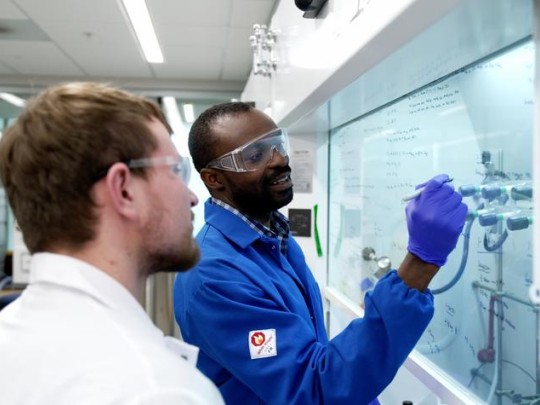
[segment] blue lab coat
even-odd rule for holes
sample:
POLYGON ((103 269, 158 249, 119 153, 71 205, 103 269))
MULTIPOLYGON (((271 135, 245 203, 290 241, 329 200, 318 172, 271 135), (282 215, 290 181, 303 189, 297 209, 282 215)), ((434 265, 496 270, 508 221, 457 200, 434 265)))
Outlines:
POLYGON ((329 341, 326 333, 320 290, 294 237, 289 237, 287 258, 280 253, 278 240, 261 236, 239 217, 223 208, 207 201, 205 207, 206 223, 197 237, 202 253, 202 260, 193 270, 178 275, 174 287, 175 316, 185 341, 200 347, 198 366, 219 388, 227 404, 276 404, 281 405, 304 404, 368 404, 389 384, 425 329, 433 315, 433 296, 429 291, 424 293, 408 288, 393 271, 379 281, 374 291, 366 296, 365 317, 353 321, 338 335, 329 341), (273 331, 274 346, 268 348, 269 357, 260 357, 250 336, 260 331, 273 331))

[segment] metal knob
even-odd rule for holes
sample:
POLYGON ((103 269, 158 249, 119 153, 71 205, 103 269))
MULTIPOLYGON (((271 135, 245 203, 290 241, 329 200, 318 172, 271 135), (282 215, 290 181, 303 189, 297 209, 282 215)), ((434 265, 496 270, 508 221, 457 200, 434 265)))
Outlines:
POLYGON ((371 247, 365 247, 362 251, 362 256, 364 260, 369 261, 374 261, 376 264, 378 269, 376 273, 377 276, 383 275, 389 271, 391 267, 391 261, 389 257, 385 256, 377 257, 375 250, 371 247))

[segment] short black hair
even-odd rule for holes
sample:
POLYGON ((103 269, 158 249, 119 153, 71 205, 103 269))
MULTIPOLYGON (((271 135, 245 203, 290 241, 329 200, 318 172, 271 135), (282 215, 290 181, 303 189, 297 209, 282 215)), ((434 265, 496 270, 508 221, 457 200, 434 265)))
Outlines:
POLYGON ((189 133, 188 143, 190 154, 193 160, 194 166, 199 173, 212 159, 216 158, 214 150, 216 139, 212 129, 213 124, 220 118, 232 115, 236 115, 246 113, 254 109, 253 104, 238 101, 219 104, 213 106, 204 111, 193 123, 189 133))

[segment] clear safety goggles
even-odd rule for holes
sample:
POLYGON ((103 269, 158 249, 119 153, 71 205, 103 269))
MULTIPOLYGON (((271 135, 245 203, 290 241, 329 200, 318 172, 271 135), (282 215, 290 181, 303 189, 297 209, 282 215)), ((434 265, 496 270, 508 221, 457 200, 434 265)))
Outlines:
POLYGON ((187 185, 189 182, 191 171, 190 159, 179 155, 176 156, 150 157, 146 158, 132 159, 126 163, 129 168, 141 168, 146 167, 169 166, 175 175, 176 174, 187 185))
POLYGON ((287 157, 290 151, 288 134, 285 129, 278 128, 260 136, 253 140, 209 162, 206 167, 236 172, 247 172, 254 171, 262 167, 266 166, 273 156, 274 150, 278 152, 282 157, 287 157))
MULTIPOLYGON (((174 156, 150 157, 145 158, 131 159, 123 162, 131 169, 149 167, 153 167, 166 166, 170 167, 174 174, 176 174, 186 185, 189 182, 191 171, 190 159, 179 155, 174 156)), ((105 176, 106 176, 109 170, 112 166, 112 164, 101 170, 94 176, 93 181, 96 182, 100 180, 105 176)))

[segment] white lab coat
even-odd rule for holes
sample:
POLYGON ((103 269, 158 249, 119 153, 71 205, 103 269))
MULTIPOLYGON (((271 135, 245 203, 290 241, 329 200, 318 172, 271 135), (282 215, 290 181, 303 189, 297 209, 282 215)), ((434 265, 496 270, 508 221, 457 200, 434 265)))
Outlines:
POLYGON ((53 404, 57 405, 92 404, 157 404, 223 404, 219 390, 194 367, 199 349, 170 337, 164 337, 162 332, 156 328, 135 298, 118 282, 100 270, 84 262, 70 257, 47 253, 33 255, 29 285, 20 298, 0 312, 0 404, 53 404))

